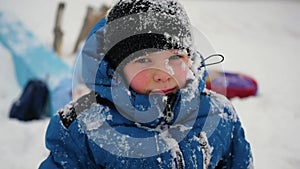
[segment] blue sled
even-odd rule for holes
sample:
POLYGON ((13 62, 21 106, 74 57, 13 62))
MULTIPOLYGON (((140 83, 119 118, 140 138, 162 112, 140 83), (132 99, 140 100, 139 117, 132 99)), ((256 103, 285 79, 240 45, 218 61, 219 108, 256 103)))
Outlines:
POLYGON ((71 68, 58 57, 55 52, 45 45, 29 30, 25 27, 19 19, 13 16, 7 14, 0 11, 0 41, 3 45, 11 54, 13 58, 16 76, 17 81, 22 90, 30 79, 37 79, 44 80, 47 84, 50 91, 50 105, 48 114, 53 115, 57 110, 57 108, 53 108, 52 101, 53 92, 62 79, 63 79, 71 75, 71 68))

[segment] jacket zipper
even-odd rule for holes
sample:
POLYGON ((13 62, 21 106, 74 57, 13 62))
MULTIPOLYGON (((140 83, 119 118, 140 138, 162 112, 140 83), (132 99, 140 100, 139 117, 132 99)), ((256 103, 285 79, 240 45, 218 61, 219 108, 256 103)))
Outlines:
POLYGON ((212 148, 209 144, 208 139, 205 132, 201 132, 198 136, 198 141, 202 149, 203 159, 203 167, 204 169, 208 169, 210 165, 211 155, 213 149, 212 148))
POLYGON ((178 169, 183 169, 184 168, 183 157, 181 152, 179 151, 174 152, 176 153, 176 157, 175 158, 176 164, 178 169))
MULTIPOLYGON (((167 123, 171 122, 174 118, 174 114, 172 110, 172 107, 175 101, 175 97, 176 96, 172 95, 168 97, 164 112, 165 117, 164 119, 165 123, 167 123)), ((178 148, 179 149, 175 150, 175 155, 174 159, 177 167, 179 169, 183 169, 184 167, 184 162, 182 153, 180 149, 179 145, 178 143, 178 148)))

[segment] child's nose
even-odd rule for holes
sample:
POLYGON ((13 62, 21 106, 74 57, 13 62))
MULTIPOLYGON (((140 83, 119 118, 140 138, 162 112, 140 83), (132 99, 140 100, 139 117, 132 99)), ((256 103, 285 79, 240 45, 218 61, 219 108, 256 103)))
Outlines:
POLYGON ((154 81, 159 82, 165 82, 170 80, 171 79, 171 75, 168 73, 161 70, 156 70, 153 76, 154 80, 154 81))

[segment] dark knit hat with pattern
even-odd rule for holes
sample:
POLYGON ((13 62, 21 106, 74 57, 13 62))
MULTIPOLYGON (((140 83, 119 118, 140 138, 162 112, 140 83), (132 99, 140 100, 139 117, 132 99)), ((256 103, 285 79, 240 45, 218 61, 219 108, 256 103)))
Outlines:
POLYGON ((104 48, 106 52, 105 58, 109 63, 111 68, 116 69, 120 64, 124 64, 137 57, 152 51, 171 49, 187 49, 188 52, 192 44, 192 39, 189 19, 182 5, 176 0, 121 0, 116 3, 108 13, 104 35, 104 48))

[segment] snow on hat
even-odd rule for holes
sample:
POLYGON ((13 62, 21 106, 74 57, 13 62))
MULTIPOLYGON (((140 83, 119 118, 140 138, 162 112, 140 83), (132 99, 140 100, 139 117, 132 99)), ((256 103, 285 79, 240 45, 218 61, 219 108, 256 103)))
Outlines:
POLYGON ((182 5, 176 0, 119 0, 112 8, 108 14, 107 17, 106 27, 104 33, 104 46, 106 53, 105 58, 110 64, 111 68, 115 69, 122 63, 124 64, 136 57, 143 55, 135 52, 147 53, 160 50, 171 49, 187 49, 188 51, 192 44, 192 39, 189 19, 182 5), (137 54, 133 55, 133 53, 137 54))

